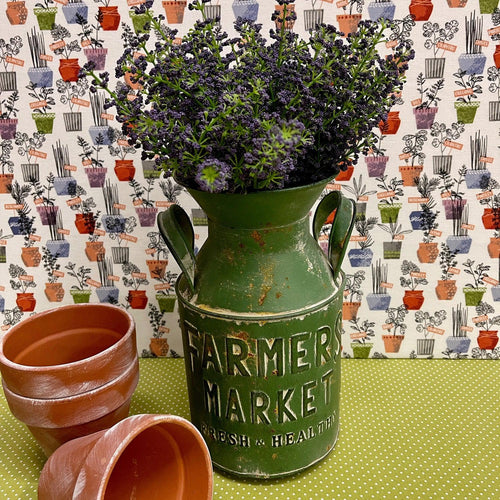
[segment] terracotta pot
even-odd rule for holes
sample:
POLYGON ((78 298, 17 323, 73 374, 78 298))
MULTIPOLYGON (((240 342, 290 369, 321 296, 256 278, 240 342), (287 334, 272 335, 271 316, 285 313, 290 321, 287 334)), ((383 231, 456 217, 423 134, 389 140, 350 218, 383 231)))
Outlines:
POLYGON ((388 113, 387 121, 381 120, 379 123, 379 129, 382 134, 388 135, 392 134, 396 134, 399 129, 401 122, 398 111, 392 111, 388 113))
POLYGON ((500 258, 500 238, 496 238, 492 237, 491 239, 490 237, 490 242, 488 245, 488 252, 491 258, 500 258))
POLYGON ((146 260, 147 265, 150 273, 151 278, 163 278, 165 274, 166 269, 168 262, 165 258, 161 260, 146 260))
POLYGON ((80 234, 91 234, 94 232, 96 223, 93 212, 82 214, 75 214, 75 225, 77 229, 80 234))
POLYGON ((122 160, 116 159, 115 164, 114 170, 117 177, 119 181, 129 181, 133 179, 135 175, 136 170, 133 164, 133 160, 122 160))
MULTIPOLYGON (((275 5, 275 10, 279 12, 279 14, 275 20, 275 25, 277 30, 280 30, 283 23, 284 15, 284 5, 275 5)), ((285 30, 292 30, 294 26, 295 20, 285 20, 285 30)), ((288 4, 286 9, 287 11, 287 18, 291 11, 295 11, 295 5, 291 4, 288 4)))
POLYGON ((390 335, 382 335, 382 337, 384 344, 386 353, 398 353, 400 349, 401 344, 404 338, 404 335, 392 335, 388 334, 390 335))
POLYGON ((128 294, 127 299, 132 309, 145 309, 148 302, 148 298, 145 290, 130 290, 128 294))
POLYGON ((185 9, 188 1, 171 1, 163 0, 162 5, 165 10, 168 24, 180 24, 183 22, 185 9))
POLYGON ((496 45, 495 51, 493 57, 495 65, 498 68, 500 68, 500 45, 496 45))
POLYGON ((185 498, 195 500, 208 500, 212 498, 213 484, 212 465, 208 449, 200 433, 189 421, 177 416, 148 414, 131 416, 118 423, 105 432, 77 439, 62 446, 47 461, 40 476, 38 491, 38 500, 70 499, 79 500, 114 498, 134 498, 138 500, 157 498, 164 500, 185 498))
POLYGON ((38 267, 41 261, 41 255, 40 251, 38 247, 21 247, 21 258, 24 264, 28 267, 38 267))
POLYGON ((483 225, 485 229, 500 229, 500 208, 493 209, 491 208, 485 208, 483 213, 482 218, 483 225))
POLYGON ((97 261, 105 255, 105 249, 103 241, 87 241, 86 244, 85 253, 90 261, 95 262, 97 261))
POLYGON ((11 1, 7 3, 6 15, 11 25, 20 25, 25 24, 28 14, 28 10, 25 5, 25 0, 21 1, 11 1))
POLYGON ((11 187, 14 176, 13 174, 0 174, 0 193, 2 194, 6 194, 10 193, 10 187, 11 187))
POLYGON ((123 372, 137 357, 136 336, 134 320, 125 309, 107 304, 78 304, 59 307, 30 316, 9 329, 2 338, 0 344, 0 371, 4 382, 11 390, 20 395, 32 398, 61 398, 78 394, 97 388, 120 376, 123 372))
POLYGON ((338 15, 336 16, 339 26, 339 30, 344 33, 344 37, 353 32, 357 31, 359 23, 362 17, 361 14, 349 14, 345 15, 338 15))
POLYGON ((36 300, 33 293, 24 292, 26 293, 17 293, 16 304, 22 312, 30 312, 34 311, 36 304, 36 300))
POLYGON ((149 346, 150 350, 155 356, 160 357, 164 357, 168 355, 169 349, 169 345, 167 339, 163 338, 151 338, 149 346))
POLYGON ((142 89, 142 84, 138 81, 131 81, 134 76, 134 74, 130 72, 125 72, 124 76, 124 80, 127 85, 132 89, 135 90, 142 89))
POLYGON ((433 5, 431 0, 412 0, 409 7, 409 11, 411 15, 415 21, 427 21, 431 14, 433 9, 433 5))
POLYGON ((45 294, 49 302, 60 302, 63 300, 65 293, 62 283, 55 282, 53 283, 45 283, 45 294))
POLYGON ((447 0, 449 8, 462 8, 466 6, 468 0, 447 0))
POLYGON ((432 242, 430 243, 420 243, 417 252, 417 257, 421 263, 433 263, 437 258, 439 254, 438 243, 432 242))
POLYGON ((424 301, 423 291, 419 290, 406 290, 403 299, 404 304, 408 310, 419 310, 421 307, 424 301))
POLYGON ((346 170, 340 170, 340 171, 335 180, 338 181, 349 181, 351 178, 354 172, 354 167, 352 164, 348 166, 346 170))
POLYGON ((98 19, 101 26, 104 31, 114 31, 118 29, 120 22, 120 16, 117 6, 110 6, 106 7, 102 6, 97 9, 99 10, 98 19))
POLYGON ((14 416, 25 424, 38 442, 48 457, 60 446, 67 441, 93 433, 110 427, 128 416, 131 398, 139 380, 139 367, 137 358, 119 377, 104 385, 86 392, 72 396, 52 399, 40 399, 23 397, 13 392, 2 381, 5 397, 10 409, 14 416))
POLYGON ((68 59, 60 59, 59 64, 59 72, 63 80, 67 82, 71 81, 75 82, 78 80, 78 76, 80 69, 78 58, 72 58, 68 59))
POLYGON ((497 345, 499 340, 498 335, 498 331, 488 331, 480 330, 477 340, 478 345, 480 349, 487 350, 491 350, 495 349, 496 345, 497 345))
POLYGON ((423 169, 423 165, 416 165, 414 166, 400 166, 399 169, 403 182, 403 186, 416 186, 416 180, 419 179, 421 173, 423 169))
POLYGON ((361 302, 343 302, 342 313, 342 319, 347 321, 350 320, 355 319, 360 306, 361 306, 361 302))
POLYGON ((457 291, 456 280, 438 280, 438 283, 435 289, 437 298, 440 300, 452 300, 455 295, 457 291))

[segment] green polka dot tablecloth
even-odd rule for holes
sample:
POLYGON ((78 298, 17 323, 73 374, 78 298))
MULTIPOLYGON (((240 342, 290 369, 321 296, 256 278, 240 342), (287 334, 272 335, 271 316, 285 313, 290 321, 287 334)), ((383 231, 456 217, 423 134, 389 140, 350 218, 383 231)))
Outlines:
MULTIPOLYGON (((354 499, 483 499, 500 500, 500 419, 499 388, 500 365, 494 361, 452 360, 396 360, 342 360, 341 433, 336 447, 324 461, 301 474, 280 480, 260 481, 235 479, 215 472, 214 499, 354 499)), ((45 459, 40 449, 25 427, 11 415, 2 394, 0 409, 0 499, 35 499, 38 478, 45 459)), ((141 381, 133 397, 131 413, 172 413, 188 418, 189 412, 184 376, 184 365, 181 359, 141 359, 141 381)))

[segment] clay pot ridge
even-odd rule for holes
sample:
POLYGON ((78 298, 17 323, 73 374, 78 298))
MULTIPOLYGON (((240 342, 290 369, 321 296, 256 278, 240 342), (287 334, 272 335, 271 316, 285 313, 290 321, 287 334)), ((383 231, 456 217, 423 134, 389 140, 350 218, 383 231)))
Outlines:
POLYGON ((53 398, 71 396, 92 390, 118 377, 137 357, 136 334, 133 318, 125 309, 109 304, 72 304, 36 314, 24 320, 5 333, 0 343, 0 369, 4 384, 13 392, 25 397, 42 398, 53 398))

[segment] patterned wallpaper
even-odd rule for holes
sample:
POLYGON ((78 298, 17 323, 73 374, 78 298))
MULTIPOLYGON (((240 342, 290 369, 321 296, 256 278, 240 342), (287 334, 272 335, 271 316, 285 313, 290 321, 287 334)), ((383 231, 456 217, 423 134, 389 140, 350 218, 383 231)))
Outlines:
MULTIPOLYGON (((407 38, 417 53, 407 73, 407 84, 385 123, 379 124, 377 147, 326 188, 339 190, 357 201, 358 215, 344 267, 347 277, 344 307, 344 357, 394 357, 499 358, 497 329, 500 322, 500 186, 495 173, 499 165, 500 79, 500 13, 497 0, 399 0, 395 1, 331 0, 296 0, 297 21, 288 27, 303 36, 318 22, 332 23, 344 31, 354 30, 359 19, 383 16, 396 20, 390 40, 407 38)), ((190 196, 129 148, 111 112, 103 107, 104 94, 90 94, 87 80, 78 78, 79 66, 93 59, 98 69, 111 70, 121 53, 120 34, 124 23, 141 30, 141 19, 132 8, 142 0, 48 0, 0 1, 1 34, 0 39, 0 204, 0 317, 3 331, 32 313, 74 302, 113 302, 128 308, 136 319, 140 354, 144 356, 182 356, 182 346, 173 286, 179 270, 160 237, 154 222, 158 211, 177 202, 191 215, 198 248, 206 237, 206 218, 190 196)), ((207 6, 231 35, 234 16, 245 15, 270 28, 274 2, 267 0, 213 0, 207 6)), ((185 1, 154 1, 153 12, 166 14, 168 24, 175 25, 181 38, 199 14, 187 9, 185 1)))

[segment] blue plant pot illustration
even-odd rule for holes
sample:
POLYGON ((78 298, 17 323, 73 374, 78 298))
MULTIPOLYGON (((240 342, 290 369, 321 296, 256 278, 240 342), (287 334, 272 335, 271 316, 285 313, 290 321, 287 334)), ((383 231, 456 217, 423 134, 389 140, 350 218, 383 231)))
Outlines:
POLYGON ((8 224, 10 228, 13 235, 18 235, 22 234, 22 230, 21 226, 20 217, 18 216, 13 216, 8 219, 8 224))
POLYGON ((120 233, 124 232, 125 226, 125 218, 120 215, 111 214, 107 214, 102 216, 102 225, 104 230, 109 233, 120 233))
POLYGON ((456 252, 458 254, 466 254, 469 252, 471 245, 473 239, 469 236, 447 236, 446 242, 448 246, 452 252, 456 252))
POLYGON ((420 211, 412 211, 409 216, 410 222, 413 230, 422 230, 423 228, 422 224, 423 222, 422 213, 424 212, 420 211))
POLYGON ((390 20, 394 18, 395 9, 395 5, 392 1, 387 1, 379 3, 372 2, 368 4, 368 12, 370 20, 375 21, 379 19, 384 18, 390 20))
POLYGON ((57 258, 62 257, 68 257, 69 255, 70 245, 69 241, 65 240, 47 240, 46 247, 53 257, 57 258))
POLYGON ((5 300, 4 298, 0 296, 0 312, 3 312, 5 307, 5 300))
POLYGON ((379 294, 371 293, 366 295, 366 300, 370 311, 371 310, 385 310, 389 307, 391 300, 391 296, 388 294, 379 294))
POLYGON ((353 249, 349 250, 348 255, 349 260, 352 267, 368 267, 371 263, 373 256, 373 251, 369 248, 353 249))
POLYGON ((493 299, 496 303, 496 301, 500 301, 500 285, 495 286, 491 287, 491 291, 493 299))
POLYGON ((88 17, 88 6, 82 2, 76 3, 69 3, 62 6, 62 10, 66 20, 67 24, 76 24, 78 21, 78 15, 82 17, 86 22, 88 17))
POLYGON ((58 196, 59 195, 71 195, 76 193, 76 189, 77 183, 76 179, 72 177, 54 177, 54 188, 58 196))
POLYGON ((103 286, 96 289, 96 293, 101 303, 110 303, 115 304, 118 302, 119 290, 117 287, 111 286, 103 286))
POLYGON ((259 4, 256 0, 235 0, 232 5, 233 12, 235 17, 236 18, 240 17, 247 20, 256 21, 258 16, 259 4))
POLYGON ((468 75, 475 74, 481 74, 483 73, 486 61, 486 56, 482 53, 470 54, 464 53, 459 56, 458 60, 460 69, 468 75))
POLYGON ((111 145, 112 139, 110 136, 111 127, 107 126, 108 125, 102 126, 98 126, 94 125, 89 127, 89 133, 91 138, 94 145, 100 144, 101 145, 111 145))
POLYGON ((449 350, 459 354, 468 352, 471 343, 471 339, 467 337, 455 337, 451 336, 446 338, 446 344, 449 350))
POLYGON ((471 169, 466 171, 465 175, 465 179, 466 185, 468 189, 481 189, 485 188, 488 184, 491 174, 488 170, 484 169, 478 170, 473 170, 471 169))
POLYGON ((32 83, 37 85, 37 87, 52 87, 53 83, 53 70, 48 67, 30 67, 27 72, 29 79, 32 83))

